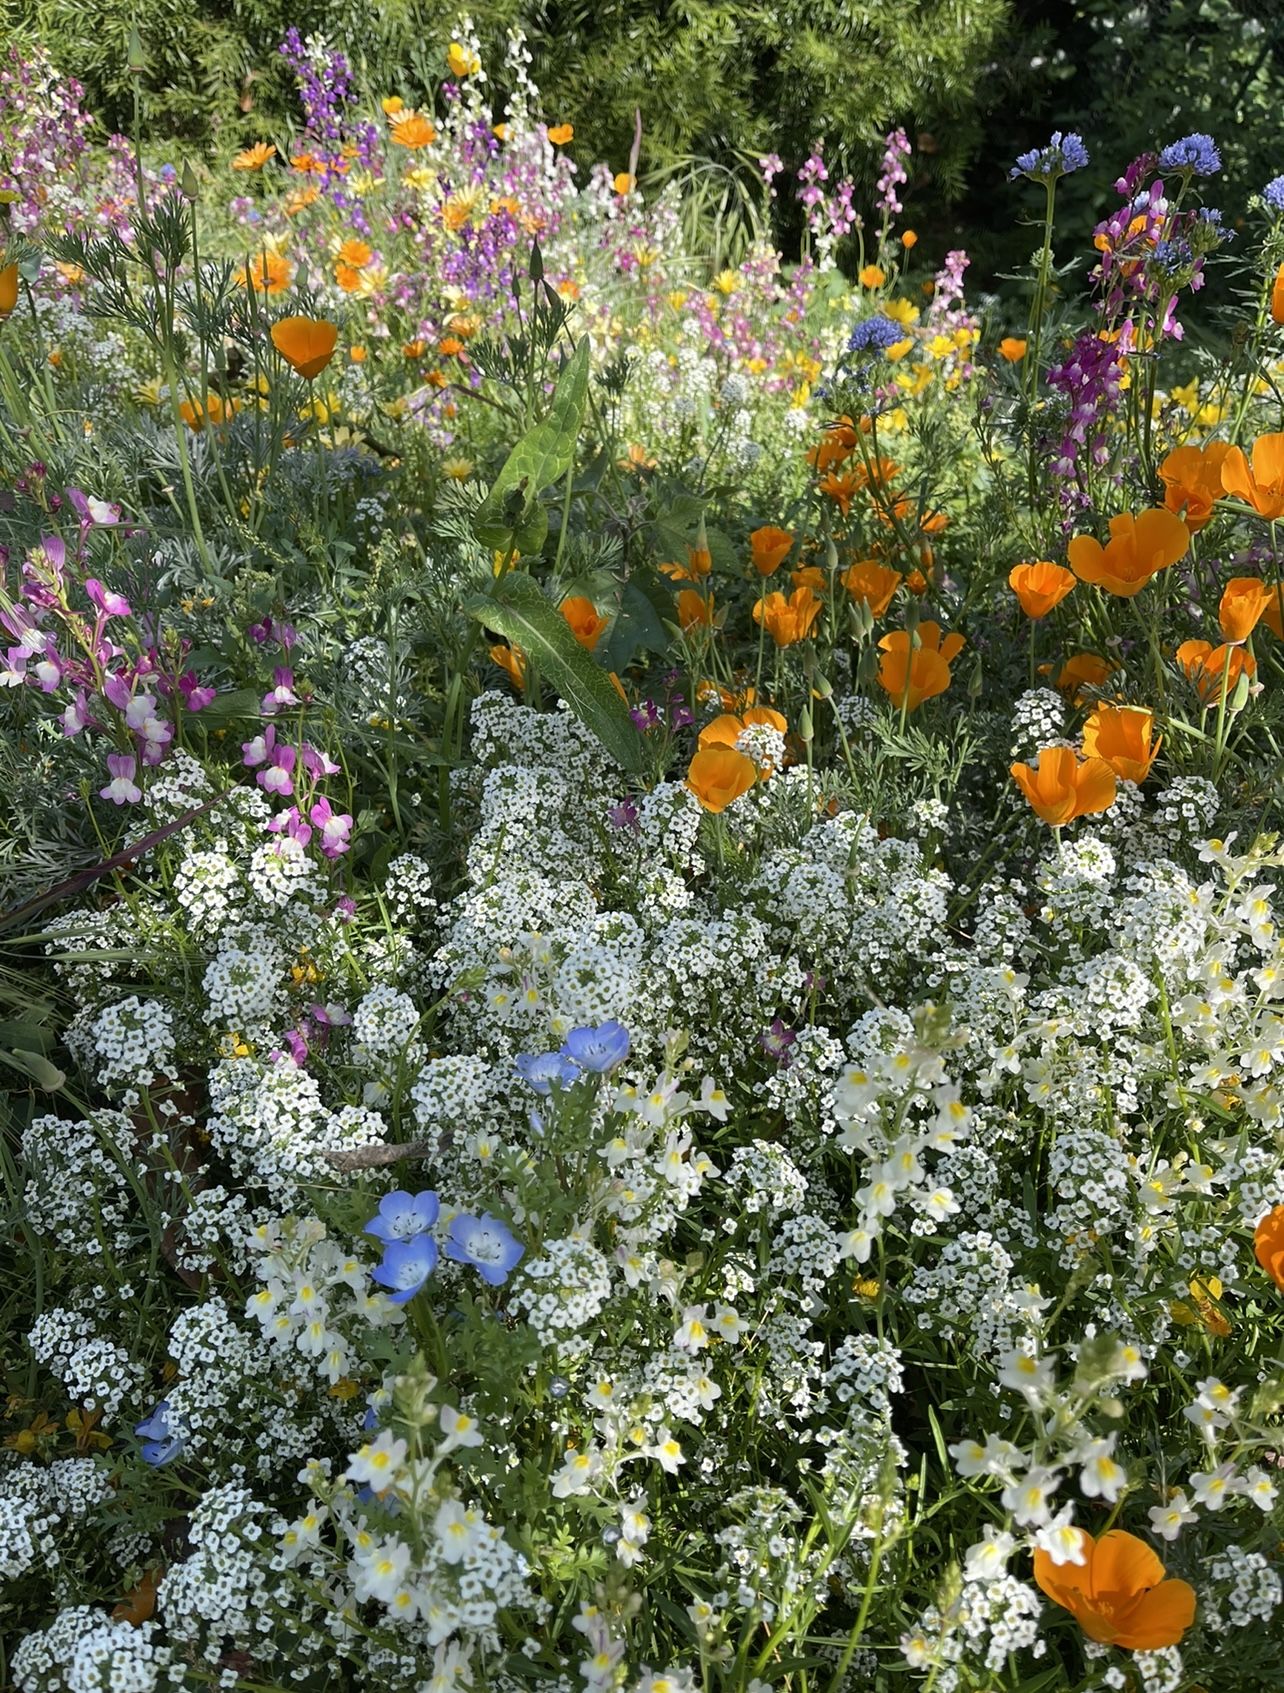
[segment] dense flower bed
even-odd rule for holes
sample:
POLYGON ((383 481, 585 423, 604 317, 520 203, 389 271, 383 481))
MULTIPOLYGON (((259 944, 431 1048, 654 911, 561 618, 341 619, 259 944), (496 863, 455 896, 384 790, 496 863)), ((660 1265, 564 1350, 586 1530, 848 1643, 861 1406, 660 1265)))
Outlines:
POLYGON ((872 212, 814 156, 792 186, 764 159, 764 191, 801 195, 813 248, 798 265, 760 248, 716 272, 683 242, 680 204, 638 195, 636 156, 578 181, 514 43, 497 104, 464 22, 435 89, 357 111, 341 60, 292 34, 304 122, 208 176, 89 146, 74 91, 28 63, 0 78, 9 221, 0 262, 0 555, 4 568, 3 1060, 15 1107, 2 1144, 9 1278, 0 1518, 4 1676, 22 1693, 181 1689, 861 1690, 1267 1690, 1279 1682, 1284 1304, 1284 943, 1279 924, 1282 623, 1284 178, 1226 227, 1203 193, 1219 168, 1211 138, 1192 135, 1129 166, 1075 283, 1054 250, 1057 184, 1092 163, 1074 134, 1016 161, 1011 203, 1042 210, 1027 311, 964 298, 965 254, 920 272, 898 197, 914 159, 894 132, 872 212), (1182 324, 1211 263, 1238 265, 1244 301, 1228 336, 1182 324))

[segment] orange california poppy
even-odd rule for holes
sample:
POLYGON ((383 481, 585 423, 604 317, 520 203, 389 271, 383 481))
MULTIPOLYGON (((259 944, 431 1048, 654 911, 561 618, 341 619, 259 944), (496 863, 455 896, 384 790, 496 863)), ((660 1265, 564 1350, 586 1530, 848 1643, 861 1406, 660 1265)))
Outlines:
POLYGON ((519 648, 510 645, 496 644, 489 647, 489 655, 494 662, 507 673, 515 689, 522 691, 525 685, 527 667, 525 657, 519 648))
POLYGON ((684 631, 690 631, 699 626, 712 626, 714 612, 714 603, 711 596, 707 597, 696 590, 690 588, 681 590, 677 597, 677 613, 680 626, 684 631))
POLYGON ((1158 572, 1179 560, 1189 548, 1189 532, 1179 517, 1165 508, 1154 508, 1135 515, 1123 512, 1110 520, 1110 539, 1105 548, 1091 535, 1075 536, 1068 545, 1069 564, 1080 580, 1098 585, 1118 597, 1134 597, 1158 572))
POLYGON ((1273 522, 1284 515, 1284 432, 1261 435, 1252 446, 1251 463, 1240 447, 1231 447, 1225 457, 1222 469, 1222 482, 1225 492, 1243 500, 1262 518, 1273 522))
POLYGON ((1010 765, 1010 772, 1036 814, 1048 825, 1058 827, 1084 815, 1106 811, 1115 801, 1117 790, 1115 773, 1104 759, 1094 757, 1081 762, 1071 747, 1047 747, 1040 750, 1035 768, 1021 762, 1010 765))
POLYGON ((548 127, 546 132, 549 141, 555 146, 561 146, 570 143, 574 135, 574 126, 568 122, 548 127))
POLYGON ((1227 641, 1238 643, 1246 641, 1273 601, 1278 606, 1274 587, 1257 577, 1239 577, 1228 580, 1219 603, 1219 625, 1227 641))
POLYGON ((1284 1205, 1279 1205, 1265 1215, 1257 1225, 1254 1234, 1254 1249, 1257 1260, 1263 1269, 1274 1281, 1279 1288, 1284 1292, 1284 1205))
POLYGON ((1166 1569, 1152 1548, 1140 1539, 1120 1529, 1111 1529, 1096 1539, 1078 1529, 1082 1563, 1055 1564, 1049 1554, 1039 1549, 1034 1553, 1034 1574, 1037 1585, 1055 1603, 1071 1613, 1091 1640, 1135 1651, 1152 1651, 1177 1645, 1195 1618, 1196 1592, 1183 1580, 1166 1579, 1166 1569))
POLYGON ((1058 690, 1069 694, 1073 703, 1081 704, 1084 688, 1100 688, 1116 667, 1112 662, 1093 653, 1081 653, 1072 656, 1063 663, 1053 683, 1058 690))
POLYGON ((1165 507, 1183 518, 1190 533, 1199 533, 1211 519, 1216 502, 1224 496, 1222 477, 1223 466, 1230 449, 1228 443, 1213 441, 1201 447, 1191 445, 1179 447, 1170 452, 1159 466, 1158 474, 1165 487, 1165 507))
POLYGON ((942 694, 951 683, 951 663, 966 643, 964 637, 954 631, 943 638, 940 626, 933 621, 924 621, 917 626, 918 646, 912 646, 910 633, 903 630, 891 632, 878 643, 882 653, 877 674, 878 682, 895 705, 913 713, 925 699, 942 694))
POLYGON ((1270 309, 1272 321, 1278 325, 1284 323, 1284 264, 1281 264, 1277 271, 1272 290, 1270 309))
POLYGON ((275 145, 260 141, 236 155, 231 162, 231 168, 243 171, 260 171, 277 151, 275 145))
POLYGON ((1180 1300, 1169 1305, 1169 1310, 1175 1322, 1182 1326, 1202 1326, 1209 1332, 1221 1338, 1228 1337, 1232 1331, 1231 1324, 1220 1308, 1219 1302, 1223 1294, 1223 1285, 1218 1277, 1210 1275, 1192 1278, 1189 1284, 1190 1304, 1180 1300))
POLYGON ((732 747, 713 745, 698 749, 691 762, 685 783, 705 810, 718 814, 749 790, 757 780, 757 769, 752 759, 732 747))
POLYGON ((753 614, 755 621, 766 628, 777 647, 790 646, 810 636, 824 606, 811 587, 804 584, 794 589, 788 597, 777 591, 765 596, 755 604, 753 614))
POLYGON ((625 197, 636 189, 636 179, 631 173, 622 172, 615 175, 612 182, 613 190, 618 196, 625 197))
POLYGON ((904 231, 900 238, 903 248, 907 251, 911 250, 917 243, 919 238, 916 232, 911 229, 904 231))
POLYGON ((292 275, 292 267, 280 254, 266 249, 248 261, 237 275, 237 281, 240 286, 273 295, 280 293, 289 285, 292 275))
POLYGON ((125 1622, 136 1628, 140 1628, 154 1615, 159 1584, 165 1573, 164 1565, 157 1565, 145 1571, 140 1580, 111 1611, 112 1620, 125 1622))
POLYGON ((447 50, 447 63, 452 75, 460 79, 475 74, 481 69, 480 58, 474 49, 466 47, 458 42, 452 41, 447 50))
POLYGON ((389 139, 395 144, 411 151, 419 150, 432 144, 437 139, 437 132, 432 122, 421 114, 415 113, 402 119, 393 121, 389 139))
POLYGON ((807 586, 819 595, 824 593, 828 585, 825 571, 818 565, 800 565, 790 571, 790 579, 793 587, 807 586))
POLYGON ((855 602, 868 605, 872 617, 879 618, 886 613, 895 594, 904 579, 901 573, 874 560, 862 560, 854 563, 844 572, 840 580, 855 602))
POLYGON ((1011 571, 1008 580, 1010 586, 1016 594, 1023 612, 1033 620, 1042 619, 1064 600, 1074 588, 1076 579, 1072 571, 1048 561, 1018 563, 1011 571))
POLYGON ((560 608, 562 615, 576 640, 586 651, 593 652, 610 619, 599 615, 592 600, 585 596, 569 596, 562 601, 560 608))
POLYGON ((290 316, 275 323, 270 330, 272 342, 286 362, 305 380, 312 381, 328 366, 333 356, 338 334, 337 326, 328 320, 299 316, 290 316))
POLYGON ((752 561, 760 576, 768 577, 774 574, 793 546, 794 534, 775 526, 767 525, 756 529, 748 535, 752 561))
POLYGON ((1002 339, 998 345, 998 352, 1003 359, 1010 363, 1020 362, 1025 358, 1028 348, 1028 341, 1024 338, 1008 336, 1002 339))
POLYGON ((241 407, 237 400, 226 400, 216 391, 210 390, 205 407, 199 401, 185 400, 180 403, 179 411, 183 420, 194 433, 201 433, 207 424, 220 425, 230 420, 241 407))
POLYGON ((1119 778, 1134 784, 1145 782, 1162 744, 1162 737, 1152 743, 1153 712, 1146 708, 1098 703, 1085 724, 1083 734, 1083 750, 1086 757, 1105 761, 1119 778))
POLYGON ((1261 621, 1273 632, 1277 639, 1284 640, 1284 585, 1276 582, 1267 584, 1268 590, 1268 598, 1261 615, 1261 621))
POLYGON ((831 429, 826 432, 819 443, 808 449, 805 455, 807 461, 819 473, 827 473, 850 457, 855 445, 854 437, 847 439, 848 432, 840 429, 831 429))
POLYGON ((780 713, 769 707, 751 707, 741 715, 727 711, 714 718, 699 732, 698 743, 699 748, 716 745, 736 747, 740 735, 746 727, 767 726, 776 729, 783 735, 788 729, 787 719, 780 713))
POLYGON ((881 288, 886 283, 886 272, 879 266, 875 264, 866 264, 858 274, 858 280, 862 287, 873 289, 881 288))
POLYGON ((13 310, 17 303, 19 288, 19 274, 17 262, 0 267, 0 318, 7 317, 13 310))
POLYGON ((1177 663, 1195 687, 1205 708, 1220 702, 1224 686, 1227 697, 1233 694, 1242 676, 1246 674, 1251 678, 1256 674, 1256 661, 1243 646, 1225 644, 1214 649, 1208 641, 1188 640, 1177 647, 1175 655, 1177 663))

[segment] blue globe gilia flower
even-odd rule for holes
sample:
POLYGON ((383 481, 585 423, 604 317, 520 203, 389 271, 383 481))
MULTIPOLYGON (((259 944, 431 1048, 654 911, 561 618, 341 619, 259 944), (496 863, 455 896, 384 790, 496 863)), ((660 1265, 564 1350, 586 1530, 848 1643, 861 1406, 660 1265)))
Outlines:
POLYGON ((479 1217, 468 1214, 458 1215, 450 1222, 445 1250, 446 1257, 453 1261, 473 1266, 490 1286, 501 1286, 525 1252, 525 1248, 498 1219, 487 1213, 479 1217))
POLYGON ((582 1071, 604 1074, 615 1068, 628 1057, 631 1042, 628 1030, 616 1020, 608 1020, 597 1026, 583 1026, 570 1031, 558 1055, 569 1060, 582 1071))
POLYGON ((412 1196, 403 1190, 396 1190, 380 1199, 377 1213, 365 1226, 363 1231, 386 1243, 409 1240, 431 1229, 438 1219, 440 1206, 438 1193, 428 1189, 412 1196))

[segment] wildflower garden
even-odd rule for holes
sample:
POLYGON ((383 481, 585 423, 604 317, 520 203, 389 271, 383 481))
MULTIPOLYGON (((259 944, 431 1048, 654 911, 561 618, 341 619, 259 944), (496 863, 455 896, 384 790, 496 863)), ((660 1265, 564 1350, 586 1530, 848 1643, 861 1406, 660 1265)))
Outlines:
POLYGON ((630 154, 594 164, 575 151, 576 112, 548 108, 520 30, 496 58, 462 17, 421 76, 368 98, 342 54, 293 29, 279 51, 297 95, 291 120, 214 163, 95 129, 79 87, 37 51, 0 61, 0 1057, 7 1103, 0 1148, 0 1687, 20 1693, 358 1693, 1081 1693, 1279 1693, 1284 1651, 1284 175, 1222 205, 1218 137, 1162 133, 1132 162, 1067 129, 1014 158, 991 186, 994 218, 1026 228, 1020 274, 973 290, 968 255, 910 222, 918 147, 893 127, 872 193, 813 152, 756 161, 760 206, 791 208, 802 234, 786 254, 763 219, 740 244, 702 242, 685 183, 648 184, 641 118, 630 154), (1091 235, 1062 234, 1058 202, 1092 192, 1091 235))

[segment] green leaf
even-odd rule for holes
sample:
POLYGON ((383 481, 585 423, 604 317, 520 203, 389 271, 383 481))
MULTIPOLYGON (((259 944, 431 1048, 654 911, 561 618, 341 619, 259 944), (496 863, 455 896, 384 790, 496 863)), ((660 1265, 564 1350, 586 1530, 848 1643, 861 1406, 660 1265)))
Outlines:
POLYGON ((485 545, 506 550, 513 546, 527 554, 538 551, 547 533, 548 517, 537 496, 570 470, 586 403, 589 367, 589 343, 582 339, 560 373, 549 413, 517 442, 473 519, 474 534, 485 545))
POLYGON ((549 680, 580 720, 590 728, 618 764, 630 773, 639 774, 645 763, 644 746, 626 707, 604 672, 575 640, 559 611, 548 601, 536 583, 522 572, 511 572, 498 580, 491 594, 472 596, 463 603, 466 614, 506 638, 549 680))

